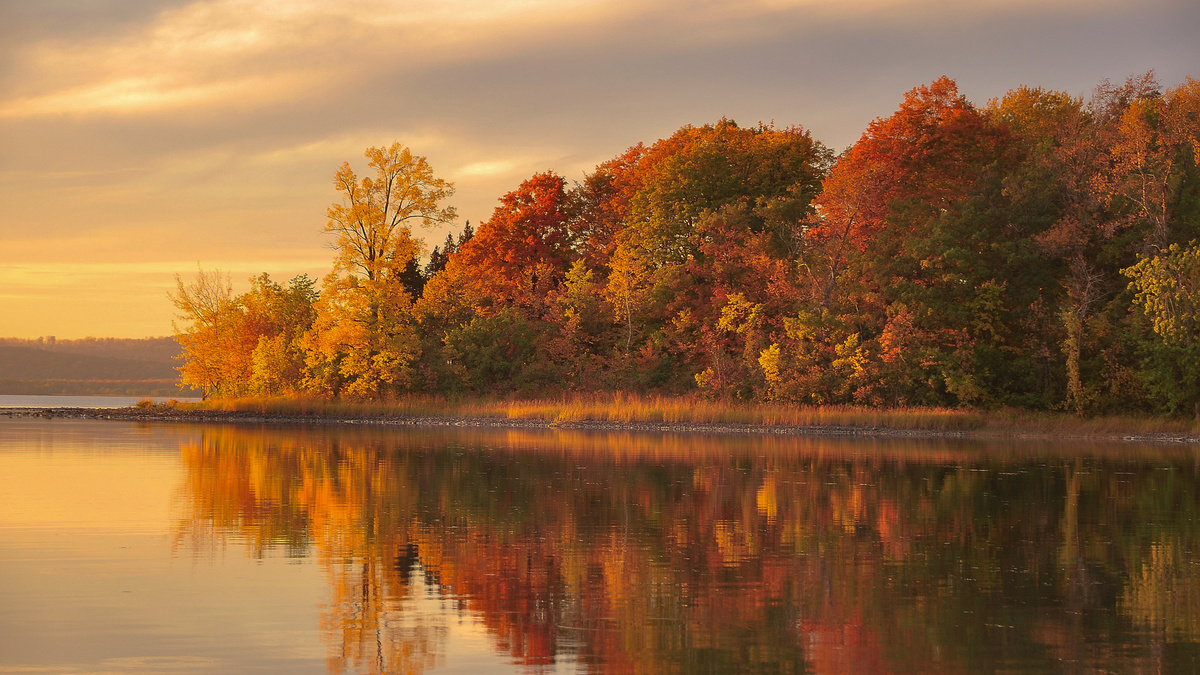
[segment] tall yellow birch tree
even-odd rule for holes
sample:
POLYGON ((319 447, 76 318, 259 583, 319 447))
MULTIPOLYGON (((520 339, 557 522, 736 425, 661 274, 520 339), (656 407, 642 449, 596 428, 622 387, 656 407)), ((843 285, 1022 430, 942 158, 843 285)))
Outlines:
POLYGON ((452 184, 436 176, 425 157, 415 155, 398 141, 389 147, 371 147, 364 153, 376 175, 360 178, 347 162, 335 173, 334 185, 343 198, 328 209, 325 231, 335 236, 336 257, 333 270, 326 278, 315 324, 307 339, 309 377, 307 387, 322 393, 373 399, 411 386, 412 366, 420 351, 412 311, 413 299, 406 289, 402 276, 411 261, 421 254, 421 243, 412 235, 412 224, 425 226, 452 221, 456 216, 454 208, 441 205, 455 192, 452 184))

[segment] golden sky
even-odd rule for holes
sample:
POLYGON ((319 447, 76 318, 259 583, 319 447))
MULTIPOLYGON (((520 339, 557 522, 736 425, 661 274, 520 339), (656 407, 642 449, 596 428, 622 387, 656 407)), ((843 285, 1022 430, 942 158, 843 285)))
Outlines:
MULTIPOLYGON (((436 173, 456 182, 459 217, 477 224, 488 217, 498 197, 535 172, 552 169, 572 180, 638 141, 653 142, 681 126, 729 117, 743 123, 802 124, 835 150, 853 142, 872 118, 891 114, 906 91, 946 73, 979 105, 1022 83, 1085 95, 1097 84, 1154 69, 1167 87, 1200 73, 1200 4, 1192 0, 598 0, 130 0, 102 2, 0 0, 0 336, 137 337, 170 334, 173 309, 167 298, 177 273, 190 277, 198 267, 229 271, 239 292, 249 276, 265 271, 282 281, 302 272, 320 278, 333 257, 323 230, 325 208, 336 199, 331 177, 343 160, 364 169, 363 149, 399 140, 429 159, 436 173)), ((445 238, 441 230, 423 233, 430 247, 445 238)))

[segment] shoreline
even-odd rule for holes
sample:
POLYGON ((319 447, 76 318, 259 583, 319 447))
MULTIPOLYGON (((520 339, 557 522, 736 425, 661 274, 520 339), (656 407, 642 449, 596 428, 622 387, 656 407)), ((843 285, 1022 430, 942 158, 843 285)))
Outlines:
POLYGON ((79 419, 198 424, 407 427, 422 428, 558 429, 612 432, 734 435, 955 439, 968 440, 1099 441, 1117 443, 1146 443, 1170 445, 1200 445, 1200 435, 1168 432, 1092 433, 1065 432, 1057 433, 1014 427, 1005 429, 985 428, 961 430, 892 428, 881 426, 781 425, 740 423, 620 422, 591 420, 557 421, 528 418, 451 415, 443 416, 419 415, 368 415, 356 416, 325 414, 302 415, 248 411, 184 410, 156 406, 151 408, 30 408, 0 408, 0 418, 79 419))

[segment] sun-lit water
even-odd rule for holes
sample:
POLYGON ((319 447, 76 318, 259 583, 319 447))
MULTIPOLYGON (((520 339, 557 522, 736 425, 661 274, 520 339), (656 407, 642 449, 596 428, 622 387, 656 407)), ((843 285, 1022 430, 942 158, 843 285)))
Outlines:
POLYGON ((1191 672, 1200 667, 1200 454, 1189 447, 1050 445, 513 431, 236 428, 0 417, 0 672, 818 672, 1191 672))
POLYGON ((172 399, 184 402, 195 402, 201 399, 184 397, 142 396, 118 396, 96 395, 77 396, 61 395, 0 395, 0 408, 118 408, 132 406, 142 400, 150 400, 158 403, 162 403, 172 399))

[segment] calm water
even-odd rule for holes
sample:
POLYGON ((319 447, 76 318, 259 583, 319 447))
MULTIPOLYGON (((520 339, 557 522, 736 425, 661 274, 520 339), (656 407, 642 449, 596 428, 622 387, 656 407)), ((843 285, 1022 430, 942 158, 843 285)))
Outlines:
POLYGON ((78 396, 56 395, 0 395, 0 408, 56 408, 60 407, 83 408, 117 408, 133 406, 141 400, 150 400, 161 403, 173 398, 178 401, 187 402, 199 401, 199 398, 150 396, 78 396))
POLYGON ((1186 447, 1019 445, 507 431, 480 432, 202 427, 0 418, 0 672, 139 673, 220 672, 819 672, 1193 672, 1200 668, 1200 453, 1186 447))

